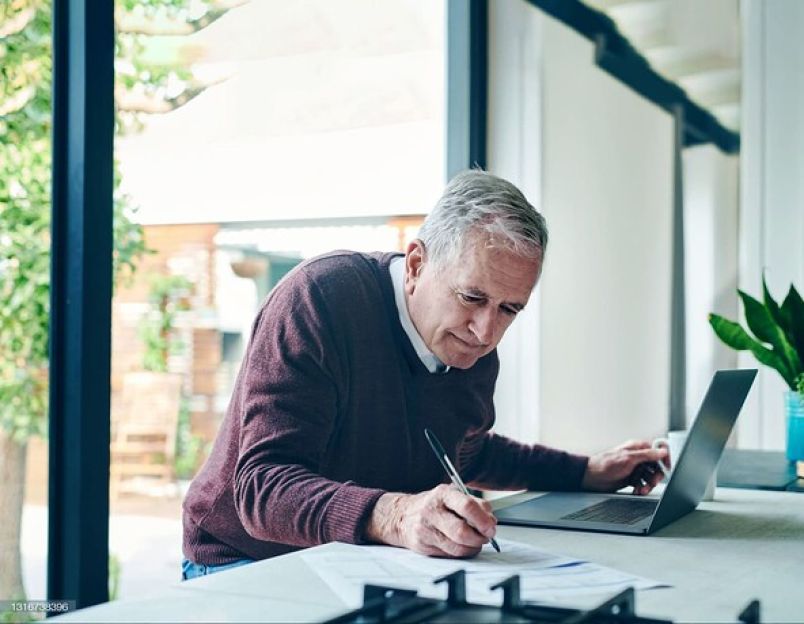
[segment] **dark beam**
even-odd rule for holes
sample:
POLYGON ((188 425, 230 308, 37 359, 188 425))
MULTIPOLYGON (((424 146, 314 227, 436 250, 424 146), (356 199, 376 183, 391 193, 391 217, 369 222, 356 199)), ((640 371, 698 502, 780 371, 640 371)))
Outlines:
POLYGON ((668 431, 687 429, 686 406, 687 397, 686 386, 686 363, 687 359, 686 340, 686 311, 684 209, 684 187, 683 164, 684 130, 685 124, 683 109, 679 106, 674 111, 673 185, 673 236, 671 290, 671 309, 669 406, 668 431))
POLYGON ((110 0, 54 0, 53 52, 54 56, 52 234, 50 359, 48 599, 75 600, 78 608, 108 601, 108 546, 109 400, 112 278, 112 244, 114 28, 114 3, 110 0))
POLYGON ((708 111, 690 99, 684 90, 655 71, 646 60, 617 29, 616 25, 609 17, 577 0, 529 0, 529 2, 585 37, 595 44, 595 62, 602 69, 642 96, 674 116, 676 108, 680 107, 683 112, 684 126, 683 135, 685 147, 711 142, 725 153, 738 153, 740 148, 740 135, 724 126, 708 111))

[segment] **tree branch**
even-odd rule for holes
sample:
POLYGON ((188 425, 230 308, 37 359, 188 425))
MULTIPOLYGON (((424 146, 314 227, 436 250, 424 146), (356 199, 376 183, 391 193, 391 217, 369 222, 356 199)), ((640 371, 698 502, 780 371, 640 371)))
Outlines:
POLYGON ((165 98, 153 95, 131 93, 121 88, 116 89, 115 101, 119 111, 128 112, 136 112, 150 114, 164 114, 180 108, 205 91, 210 85, 193 85, 188 87, 177 96, 170 98, 165 98))
POLYGON ((199 18, 192 20, 168 20, 156 18, 141 18, 119 11, 116 15, 116 23, 118 32, 129 34, 138 34, 152 36, 182 36, 192 34, 205 28, 220 18, 233 8, 245 4, 250 0, 233 0, 212 8, 199 18))

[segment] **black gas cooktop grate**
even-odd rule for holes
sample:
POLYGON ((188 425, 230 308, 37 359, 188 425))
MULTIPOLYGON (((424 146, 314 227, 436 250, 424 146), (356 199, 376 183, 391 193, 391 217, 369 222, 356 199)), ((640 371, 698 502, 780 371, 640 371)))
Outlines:
MULTIPOLYGON (((382 622, 405 623, 512 623, 609 624, 671 624, 672 621, 639 616, 635 612, 635 591, 629 588, 594 608, 587 610, 531 604, 520 600, 519 576, 513 576, 491 588, 503 591, 503 603, 500 607, 469 603, 466 599, 465 571, 458 571, 435 581, 448 583, 448 596, 446 600, 426 598, 417 595, 417 591, 368 585, 364 589, 364 603, 362 607, 327 621, 327 624, 341 624, 352 623, 369 624, 382 622)), ((755 599, 738 615, 738 621, 744 624, 760 624, 759 603, 755 599)))

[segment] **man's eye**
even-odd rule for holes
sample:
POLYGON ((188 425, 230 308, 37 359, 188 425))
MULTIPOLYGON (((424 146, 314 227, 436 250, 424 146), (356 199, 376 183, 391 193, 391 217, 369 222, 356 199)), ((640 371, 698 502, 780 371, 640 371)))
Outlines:
POLYGON ((518 310, 509 306, 501 306, 501 309, 507 314, 511 316, 516 316, 518 312, 518 310))
POLYGON ((475 304, 481 303, 484 300, 480 297, 464 293, 459 293, 460 299, 466 303, 475 304))

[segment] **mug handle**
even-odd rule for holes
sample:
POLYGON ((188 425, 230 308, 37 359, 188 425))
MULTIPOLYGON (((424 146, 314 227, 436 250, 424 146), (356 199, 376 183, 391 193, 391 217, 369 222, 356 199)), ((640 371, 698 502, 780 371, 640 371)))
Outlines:
MULTIPOLYGON (((669 440, 663 437, 660 437, 653 440, 651 448, 655 449, 664 448, 670 451, 669 440)), ((658 463, 658 464, 665 474, 665 476, 669 477, 669 473, 672 468, 672 457, 668 454, 667 460, 658 463)))

